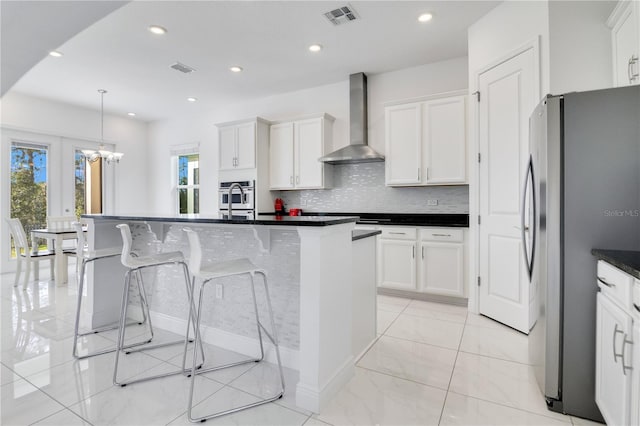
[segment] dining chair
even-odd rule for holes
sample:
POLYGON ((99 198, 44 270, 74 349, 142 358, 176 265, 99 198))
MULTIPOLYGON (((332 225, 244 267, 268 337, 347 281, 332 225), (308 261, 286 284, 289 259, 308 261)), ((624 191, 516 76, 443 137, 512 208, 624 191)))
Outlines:
POLYGON ((39 279, 39 261, 46 260, 50 261, 51 280, 54 276, 54 263, 55 253, 50 250, 40 252, 34 242, 33 245, 33 251, 29 246, 25 231, 22 224, 19 219, 15 218, 5 219, 9 225, 11 238, 13 239, 16 253, 17 265, 14 287, 18 285, 22 269, 22 263, 26 263, 25 274, 22 288, 26 288, 28 284, 32 263, 34 264, 34 279, 39 279))
MULTIPOLYGON (((52 230, 59 230, 74 229, 74 224, 78 220, 75 216, 47 216, 47 229, 52 230)), ((77 246, 78 248, 77 240, 65 240, 63 243, 63 250, 67 256, 76 257, 76 275, 79 280, 81 262, 77 256, 77 246)), ((53 250, 53 247, 48 247, 49 250, 53 250)))

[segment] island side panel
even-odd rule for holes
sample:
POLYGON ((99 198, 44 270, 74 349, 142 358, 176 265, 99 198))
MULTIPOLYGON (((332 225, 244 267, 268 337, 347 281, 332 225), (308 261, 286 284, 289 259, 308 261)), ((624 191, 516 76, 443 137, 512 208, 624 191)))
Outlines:
POLYGON ((353 223, 316 228, 306 227, 298 227, 301 242, 300 323, 300 378, 296 390, 296 404, 303 408, 318 413, 338 391, 354 374, 352 350, 352 251, 351 231, 355 228, 353 223))

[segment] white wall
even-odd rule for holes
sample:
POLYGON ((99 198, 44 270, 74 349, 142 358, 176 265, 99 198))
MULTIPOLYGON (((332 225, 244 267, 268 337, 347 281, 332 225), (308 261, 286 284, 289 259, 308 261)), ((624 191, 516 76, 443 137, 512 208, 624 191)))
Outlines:
POLYGON ((617 3, 613 1, 550 1, 549 6, 550 57, 550 93, 556 94, 577 91, 599 89, 612 86, 612 60, 611 31, 606 24, 606 20, 617 3))
MULTIPOLYGON (((100 137, 100 117, 99 110, 93 110, 28 96, 10 91, 1 99, 0 124, 1 139, 0 152, 0 171, 2 182, 0 186, 0 216, 4 218, 9 216, 9 157, 11 138, 19 135, 33 141, 49 144, 49 156, 48 175, 50 184, 49 215, 62 215, 66 209, 73 211, 72 194, 61 195, 63 184, 73 178, 67 179, 67 173, 72 173, 70 162, 64 161, 63 156, 68 154, 69 144, 75 144, 81 141, 98 142, 100 137)), ((147 124, 133 119, 105 114, 104 127, 104 136, 105 142, 114 146, 116 150, 125 154, 123 160, 115 166, 114 205, 107 208, 112 211, 140 212, 146 210, 147 196, 147 124)), ((7 248, 3 242, 0 248, 2 270, 9 268, 7 248)), ((8 241, 8 228, 2 219, 0 238, 2 242, 8 241)), ((66 192, 71 192, 72 188, 66 188, 66 192)))
MULTIPOLYGON (((208 111, 192 116, 151 123, 149 127, 149 147, 155 152, 150 152, 149 175, 150 206, 156 213, 174 213, 173 176, 169 173, 171 165, 170 152, 172 145, 200 143, 201 213, 214 213, 217 209, 217 202, 218 136, 215 124, 259 116, 269 120, 285 120, 314 113, 325 112, 335 117, 333 141, 333 149, 349 144, 349 94, 348 79, 345 75, 345 80, 341 82, 260 99, 240 104, 230 105, 223 109, 208 111)), ((368 76, 369 138, 370 145, 380 152, 384 152, 384 115, 383 104, 387 102, 466 88, 467 80, 467 59, 463 57, 437 63, 381 74, 368 76)))

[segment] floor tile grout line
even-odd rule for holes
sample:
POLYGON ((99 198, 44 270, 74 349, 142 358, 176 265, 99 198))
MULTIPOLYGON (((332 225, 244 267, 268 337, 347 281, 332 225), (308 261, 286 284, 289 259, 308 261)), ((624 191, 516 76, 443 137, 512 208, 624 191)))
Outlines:
POLYGON ((419 341, 405 338, 392 335, 384 333, 383 336, 390 337, 397 339, 406 341, 416 343, 432 346, 444 349, 448 349, 454 351, 458 350, 455 348, 439 345, 438 345, 431 343, 427 343, 423 341, 419 341))
POLYGON ((471 352, 468 350, 459 350, 459 352, 461 352, 465 354, 483 356, 481 357, 489 358, 497 360, 510 362, 518 364, 527 366, 531 366, 530 364, 510 359, 501 358, 496 356, 489 355, 475 352, 471 352))
MULTIPOLYGON (((501 406, 507 408, 515 410, 520 411, 539 416, 555 420, 562 422, 559 418, 557 417, 525 409, 486 399, 471 395, 467 395, 460 392, 449 390, 448 392, 461 396, 501 406)), ((569 422, 563 422, 564 423, 573 424, 572 420, 570 415, 564 415, 569 418, 569 422)), ((556 413, 560 416, 564 414, 556 413)))
POLYGON ((457 324, 464 324, 464 322, 462 321, 453 321, 449 319, 434 318, 432 317, 417 315, 411 313, 403 312, 400 314, 412 317, 425 319, 432 320, 442 321, 445 322, 457 324))
POLYGON ((402 380, 431 388, 436 389, 447 392, 447 389, 430 384, 425 383, 412 379, 407 378, 405 377, 397 376, 391 373, 379 371, 368 367, 358 366, 355 367, 360 369, 372 372, 402 380))
POLYGON ((456 353, 456 355, 451 372, 451 376, 450 376, 441 410, 440 415, 438 422, 438 425, 440 425, 442 421, 447 400, 448 395, 450 391, 451 384, 457 363, 458 358, 460 351, 461 344, 464 337, 464 333, 466 328, 466 324, 468 316, 468 312, 463 325, 462 332, 456 353))

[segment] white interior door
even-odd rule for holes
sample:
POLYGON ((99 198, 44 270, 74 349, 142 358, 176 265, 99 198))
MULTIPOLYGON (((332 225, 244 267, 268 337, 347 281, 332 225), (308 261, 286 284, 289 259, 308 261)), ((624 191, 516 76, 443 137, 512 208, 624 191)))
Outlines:
POLYGON ((479 269, 481 281, 479 292, 479 312, 525 333, 529 333, 529 282, 522 251, 521 222, 522 195, 529 150, 528 131, 529 117, 537 102, 537 78, 534 48, 530 48, 480 74, 478 84, 480 95, 478 114, 480 163, 479 190, 479 209, 481 221, 479 227, 479 269))

